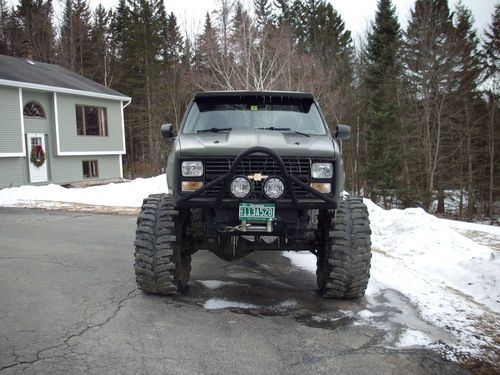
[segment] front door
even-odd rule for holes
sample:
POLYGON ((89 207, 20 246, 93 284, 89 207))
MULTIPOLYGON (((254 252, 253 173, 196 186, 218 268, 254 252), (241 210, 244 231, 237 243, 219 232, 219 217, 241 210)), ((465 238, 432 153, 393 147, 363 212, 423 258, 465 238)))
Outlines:
POLYGON ((27 153, 29 168, 30 182, 33 183, 44 182, 48 181, 47 158, 48 155, 46 151, 45 142, 45 135, 42 133, 27 133, 27 153))

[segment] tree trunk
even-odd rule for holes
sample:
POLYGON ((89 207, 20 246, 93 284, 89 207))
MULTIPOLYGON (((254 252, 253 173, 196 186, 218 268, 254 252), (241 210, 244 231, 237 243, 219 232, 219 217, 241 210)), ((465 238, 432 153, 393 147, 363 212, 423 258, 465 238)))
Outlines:
POLYGON ((491 100, 491 112, 489 126, 489 151, 490 155, 489 166, 489 190, 488 205, 489 207, 488 212, 488 216, 493 218, 493 202, 494 180, 494 169, 495 147, 495 134, 494 132, 495 128, 494 123, 495 125, 495 112, 496 108, 495 101, 495 95, 492 93, 490 93, 491 100))

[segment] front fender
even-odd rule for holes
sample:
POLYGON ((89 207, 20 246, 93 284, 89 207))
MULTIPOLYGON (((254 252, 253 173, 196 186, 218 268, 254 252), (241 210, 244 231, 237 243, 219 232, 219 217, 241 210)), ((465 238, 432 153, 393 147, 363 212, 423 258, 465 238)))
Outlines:
POLYGON ((172 143, 172 149, 167 159, 167 168, 166 172, 167 184, 168 189, 171 194, 177 189, 175 185, 177 181, 179 181, 178 171, 176 167, 177 165, 177 161, 180 155, 180 143, 177 137, 172 143))

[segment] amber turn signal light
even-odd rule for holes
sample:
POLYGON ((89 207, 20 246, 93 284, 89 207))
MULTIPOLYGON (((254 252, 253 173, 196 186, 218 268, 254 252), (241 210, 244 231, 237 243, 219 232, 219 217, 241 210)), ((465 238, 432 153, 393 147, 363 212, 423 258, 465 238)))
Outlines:
POLYGON ((322 193, 331 193, 331 183, 312 183, 311 182, 310 187, 322 193))
POLYGON ((182 191, 195 191, 199 189, 203 186, 203 182, 201 181, 182 181, 182 191))

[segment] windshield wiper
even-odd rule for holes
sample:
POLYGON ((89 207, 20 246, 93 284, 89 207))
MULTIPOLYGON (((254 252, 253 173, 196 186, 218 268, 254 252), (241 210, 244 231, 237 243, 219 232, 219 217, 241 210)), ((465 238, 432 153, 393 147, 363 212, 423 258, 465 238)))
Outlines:
POLYGON ((310 135, 309 134, 293 130, 290 128, 279 127, 275 127, 271 126, 272 127, 261 127, 256 129, 266 130, 283 131, 293 132, 293 133, 308 137, 310 137, 310 135))
POLYGON ((221 132, 228 132, 232 130, 232 128, 220 128, 212 127, 207 129, 197 130, 197 133, 207 133, 212 132, 216 133, 221 132))

